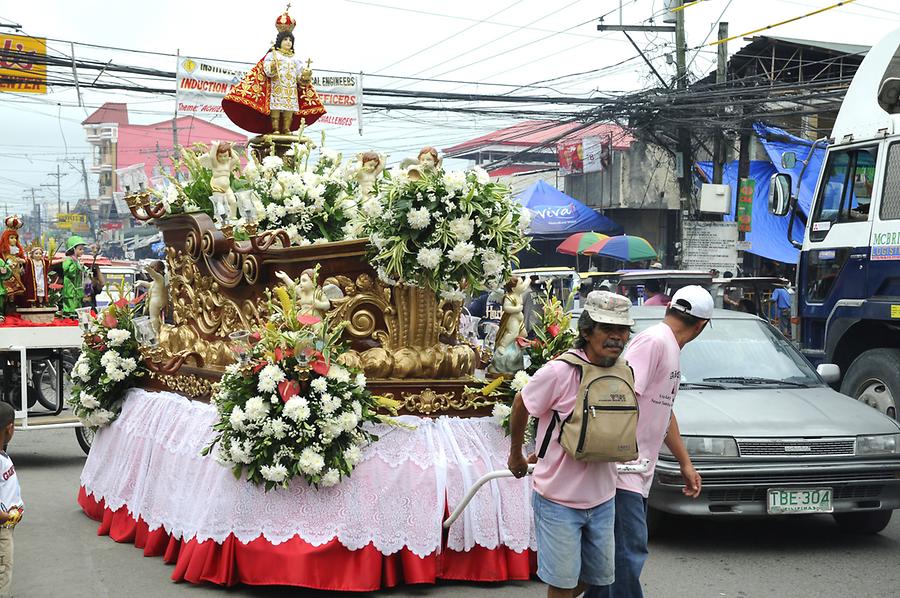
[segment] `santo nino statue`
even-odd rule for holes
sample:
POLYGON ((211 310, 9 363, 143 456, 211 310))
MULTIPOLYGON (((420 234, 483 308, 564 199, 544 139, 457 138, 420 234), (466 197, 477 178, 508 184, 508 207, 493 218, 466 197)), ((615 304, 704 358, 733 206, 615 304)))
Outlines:
POLYGON ((312 84, 312 73, 309 66, 295 56, 295 39, 292 32, 297 23, 286 11, 276 21, 277 37, 275 42, 266 54, 223 99, 222 107, 229 119, 241 128, 255 133, 288 135, 300 128, 302 123, 308 126, 323 115, 326 111, 312 84))

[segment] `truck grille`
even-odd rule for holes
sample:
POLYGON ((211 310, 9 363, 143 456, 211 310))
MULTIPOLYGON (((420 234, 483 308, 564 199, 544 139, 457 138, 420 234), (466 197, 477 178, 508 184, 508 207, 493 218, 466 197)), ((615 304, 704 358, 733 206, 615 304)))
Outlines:
POLYGON ((740 457, 797 457, 824 456, 828 457, 841 456, 855 456, 855 439, 851 438, 833 439, 800 439, 768 440, 737 440, 740 457))

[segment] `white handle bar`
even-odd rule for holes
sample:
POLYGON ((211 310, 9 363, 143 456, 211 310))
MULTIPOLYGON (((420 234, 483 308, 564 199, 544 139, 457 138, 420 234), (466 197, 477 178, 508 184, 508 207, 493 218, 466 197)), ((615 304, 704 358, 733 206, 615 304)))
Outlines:
MULTIPOLYGON (((471 500, 481 487, 492 480, 507 477, 514 477, 512 472, 506 469, 492 471, 484 475, 475 482, 463 498, 443 524, 443 529, 449 529, 452 525, 459 517, 468 505, 471 500)), ((650 463, 649 459, 643 459, 637 462, 621 463, 616 464, 617 472, 622 473, 643 473, 649 470, 650 463)), ((527 475, 532 475, 534 468, 534 464, 528 464, 527 475)))

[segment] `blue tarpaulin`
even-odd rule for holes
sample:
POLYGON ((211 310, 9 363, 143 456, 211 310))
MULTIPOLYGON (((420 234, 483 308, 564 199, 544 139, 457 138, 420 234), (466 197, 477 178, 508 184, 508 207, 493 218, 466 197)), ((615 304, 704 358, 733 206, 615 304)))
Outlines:
MULTIPOLYGON (((825 145, 821 144, 810 153, 813 142, 795 136, 779 128, 756 123, 753 128, 771 161, 751 161, 749 177, 755 180, 755 190, 751 221, 752 230, 745 237, 751 244, 750 253, 785 263, 797 263, 799 254, 786 238, 789 216, 777 217, 768 213, 768 195, 771 176, 777 172, 791 174, 793 186, 792 193, 798 197, 797 204, 804 217, 808 216, 816 184, 824 161, 825 145), (781 165, 783 153, 793 151, 798 158, 794 169, 784 169, 781 165), (808 165, 803 170, 803 162, 808 160, 808 165), (801 169, 804 175, 800 180, 801 169)), ((731 213, 725 216, 725 221, 733 221, 737 194, 737 160, 724 166, 723 183, 730 185, 733 191, 731 213)), ((797 241, 802 241, 804 234, 804 222, 799 218, 795 218, 792 237, 797 241)), ((697 164, 708 180, 712 180, 712 162, 702 162, 697 164)))
POLYGON ((564 237, 577 232, 594 231, 610 235, 623 234, 623 228, 612 220, 598 213, 577 200, 556 189, 543 181, 539 181, 516 196, 516 200, 532 212, 532 221, 527 234, 539 237, 564 237))

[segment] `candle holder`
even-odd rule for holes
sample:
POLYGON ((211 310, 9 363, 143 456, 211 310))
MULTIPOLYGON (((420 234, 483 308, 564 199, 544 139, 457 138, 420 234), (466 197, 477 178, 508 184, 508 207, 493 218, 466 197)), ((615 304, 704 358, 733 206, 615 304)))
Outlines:
POLYGON ((250 359, 249 350, 250 349, 249 340, 250 333, 246 330, 239 330, 229 334, 229 339, 232 343, 232 349, 239 362, 242 367, 247 365, 250 359))

